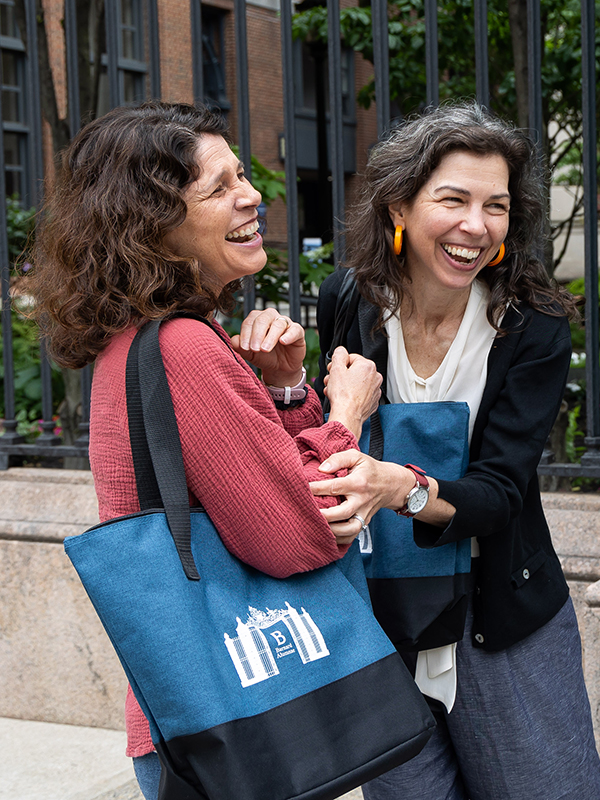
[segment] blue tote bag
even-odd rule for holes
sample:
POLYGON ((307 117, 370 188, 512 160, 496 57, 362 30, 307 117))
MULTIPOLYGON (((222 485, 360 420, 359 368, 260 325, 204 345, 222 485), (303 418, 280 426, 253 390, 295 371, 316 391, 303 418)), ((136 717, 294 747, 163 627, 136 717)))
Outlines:
POLYGON ((373 617, 357 542, 340 562, 283 580, 274 579, 241 562, 226 549, 205 511, 189 507, 179 436, 158 340, 159 320, 145 324, 132 343, 127 364, 127 396, 130 433, 141 512, 95 526, 80 536, 67 538, 64 546, 113 644, 150 727, 162 768, 159 800, 331 800, 420 753, 434 728, 433 717, 396 651, 373 617))
MULTIPOLYGON (((460 640, 463 636, 468 594, 471 583, 471 545, 469 540, 421 550, 413 541, 413 520, 398 515, 390 509, 381 509, 372 519, 366 532, 361 533, 360 541, 374 614, 384 630, 399 651, 405 653, 439 647, 460 640)), ((382 404, 364 427, 359 447, 374 458, 401 464, 412 463, 439 479, 456 480, 464 475, 468 462, 468 440, 469 406, 462 402, 432 402, 434 403, 382 404)), ((326 359, 327 364, 336 346, 347 344, 348 333, 358 312, 360 297, 352 270, 348 270, 341 284, 336 305, 334 333, 326 359)))
MULTIPOLYGON (((418 548, 413 539, 413 521, 389 509, 382 509, 374 515, 360 542, 374 613, 388 636, 401 651, 417 651, 441 646, 461 639, 463 634, 471 567, 471 542, 466 540, 429 549, 418 548)), ((469 408, 465 402, 432 402, 382 405, 365 426, 359 445, 362 450, 379 459, 400 464, 412 463, 440 479, 455 480, 463 476, 468 462, 468 434, 469 408)))

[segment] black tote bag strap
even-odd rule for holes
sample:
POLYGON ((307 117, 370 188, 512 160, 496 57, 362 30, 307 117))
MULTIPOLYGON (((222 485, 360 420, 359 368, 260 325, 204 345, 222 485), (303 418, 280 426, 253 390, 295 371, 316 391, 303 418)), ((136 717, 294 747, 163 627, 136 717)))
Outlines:
MULTIPOLYGON (((200 580, 191 550, 191 529, 189 500, 178 428, 159 343, 158 332, 163 319, 147 322, 136 334, 129 351, 126 374, 127 402, 131 443, 140 509, 164 508, 170 530, 184 571, 189 580, 200 580)), ((194 315, 181 314, 190 316, 212 327, 207 319, 194 315)))
POLYGON ((163 505, 146 438, 143 416, 141 395, 139 385, 138 370, 139 344, 140 340, 137 334, 130 347, 127 360, 126 371, 126 395, 130 442, 132 453, 140 511, 162 508, 163 505))
POLYGON ((333 352, 340 345, 346 345, 347 337, 350 328, 355 317, 360 299, 360 295, 354 277, 353 270, 349 269, 346 273, 342 282, 336 303, 334 332, 330 348, 326 356, 326 366, 330 363, 333 352))
MULTIPOLYGON (((334 332, 330 348, 326 356, 326 365, 330 363, 333 352, 340 345, 346 345, 348 333, 358 309, 360 295, 354 277, 353 270, 349 269, 343 279, 336 303, 334 332)), ((370 416, 370 432, 369 455, 378 460, 382 460, 383 454, 384 437, 378 410, 370 416)), ((329 402, 325 399, 324 408, 326 413, 329 409, 329 402)), ((387 403, 387 397, 382 393, 382 402, 387 403)))

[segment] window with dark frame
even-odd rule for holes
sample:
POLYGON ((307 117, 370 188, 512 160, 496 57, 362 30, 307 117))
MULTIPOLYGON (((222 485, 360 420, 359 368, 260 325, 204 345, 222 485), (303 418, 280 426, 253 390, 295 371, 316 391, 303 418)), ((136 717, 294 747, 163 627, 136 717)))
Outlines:
POLYGON ((203 4, 201 5, 202 21, 203 65, 204 99, 207 105, 218 109, 225 114, 231 109, 231 103, 227 97, 225 79, 225 64, 224 27, 226 12, 220 9, 203 4))
POLYGON ((25 75, 25 48, 15 21, 14 4, 12 0, 0 0, 1 95, 4 151, 6 196, 17 195, 24 205, 28 204, 27 157, 27 138, 29 134, 25 97, 26 84, 25 75))
MULTIPOLYGON (((139 102, 146 99, 147 93, 146 85, 147 81, 148 65, 145 59, 144 34, 145 17, 143 4, 142 0, 119 0, 119 27, 120 31, 118 64, 119 72, 119 104, 139 102)), ((107 70, 107 56, 105 51, 101 57, 101 71, 96 116, 101 116, 110 109, 110 103, 107 70)))

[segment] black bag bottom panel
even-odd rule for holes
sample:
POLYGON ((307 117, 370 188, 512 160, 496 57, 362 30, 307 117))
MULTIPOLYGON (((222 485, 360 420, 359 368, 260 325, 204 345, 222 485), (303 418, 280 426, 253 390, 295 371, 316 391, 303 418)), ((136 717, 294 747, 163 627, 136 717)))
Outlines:
POLYGON ((398 655, 395 653, 355 673, 258 716, 232 721, 199 733, 156 744, 163 767, 160 800, 320 800, 332 800, 417 755, 431 736, 435 723, 427 705, 398 655))

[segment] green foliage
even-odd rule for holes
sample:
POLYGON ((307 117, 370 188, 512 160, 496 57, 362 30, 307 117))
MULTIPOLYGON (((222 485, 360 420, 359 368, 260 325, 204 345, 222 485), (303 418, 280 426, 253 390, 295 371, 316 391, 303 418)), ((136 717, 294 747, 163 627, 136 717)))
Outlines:
MULTIPOLYGON (((585 335, 585 326, 581 323, 571 323, 571 337, 573 350, 577 352, 584 353, 586 348, 585 335)), ((584 278, 579 278, 567 284, 567 290, 576 296, 585 296, 585 283, 584 278)), ((600 296, 600 276, 599 278, 599 298, 600 296)))
MULTIPOLYGON (((570 131, 566 140, 553 133, 547 144, 551 166, 557 169, 581 136, 581 40, 579 0, 541 0, 541 18, 544 41, 542 72, 543 115, 546 126, 552 119, 560 131, 570 131)), ((417 111, 426 104, 425 29, 423 0, 393 0, 388 4, 390 95, 397 103, 404 116, 417 111)), ((475 92, 474 17, 472 0, 444 0, 438 4, 438 52, 440 71, 440 101, 472 96, 475 92)), ((491 105, 497 113, 517 121, 517 104, 511 34, 506 0, 488 0, 488 44, 491 105)), ((370 8, 354 8, 341 10, 340 25, 344 44, 373 62, 373 45, 370 8)), ((327 20, 325 7, 316 7, 294 16, 294 37, 308 41, 327 41, 327 20)), ((372 80, 359 91, 358 102, 368 108, 374 97, 374 84, 372 80)), ((596 30, 597 57, 600 61, 600 26, 596 30)), ((600 0, 596 0, 597 13, 600 13, 600 0)))
POLYGON ((574 463, 579 462, 582 454, 585 450, 585 447, 579 446, 576 443, 577 438, 584 435, 579 426, 579 422, 581 409, 581 405, 579 404, 568 411, 568 425, 565 440, 567 457, 569 462, 574 463))
MULTIPOLYGON (((300 292, 305 295, 316 296, 321 282, 334 270, 333 259, 333 243, 329 243, 299 256, 300 292)), ((255 277, 256 292, 271 302, 276 303, 282 294, 286 293, 288 289, 288 273, 287 252, 265 247, 268 259, 265 267, 255 277)))
MULTIPOLYGON (((12 323, 13 347, 15 416, 19 423, 18 432, 30 439, 35 438, 39 433, 38 422, 42 417, 42 388, 40 362, 40 350, 37 325, 30 319, 25 318, 13 307, 11 311, 12 323)), ((60 370, 52 365, 52 378, 53 398, 56 406, 64 395, 64 386, 60 370)), ((0 414, 4 418, 4 341, 0 339, 0 414)))
MULTIPOLYGON (((12 348, 14 371, 14 384, 15 416, 18 422, 17 430, 29 440, 35 439, 40 432, 38 422, 42 416, 42 390, 40 360, 40 348, 37 324, 23 313, 28 308, 27 295, 17 293, 13 298, 11 306, 12 338, 12 348)), ((27 292, 22 281, 30 266, 26 260, 34 231, 35 208, 22 209, 17 197, 7 198, 7 231, 9 255, 12 265, 11 286, 18 292, 27 292)), ((51 373, 54 404, 56 408, 64 396, 64 386, 60 370, 53 364, 51 373)), ((4 341, 0 338, 0 414, 3 418, 5 411, 4 404, 4 341)))
MULTIPOLYGON (((280 196, 285 203, 286 196, 285 177, 285 171, 275 171, 271 170, 265 166, 252 154, 251 159, 252 185, 261 193, 264 204, 268 206, 280 196)), ((230 148, 239 158, 239 147, 235 145, 230 148)))
POLYGON ((6 204, 7 224, 7 232, 9 256, 11 263, 16 263, 21 259, 29 244, 34 231, 35 219, 35 208, 23 209, 20 204, 17 195, 7 198, 6 204))

